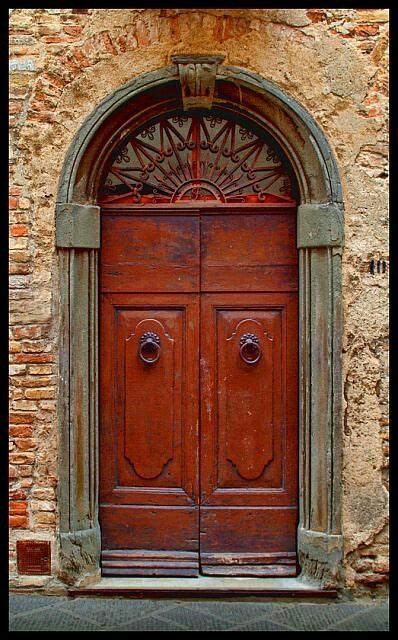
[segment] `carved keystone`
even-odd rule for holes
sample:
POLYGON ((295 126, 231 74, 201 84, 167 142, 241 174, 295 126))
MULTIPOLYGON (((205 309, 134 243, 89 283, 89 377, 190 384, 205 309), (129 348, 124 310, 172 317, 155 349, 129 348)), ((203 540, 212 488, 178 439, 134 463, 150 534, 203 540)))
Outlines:
POLYGON ((226 56, 211 56, 205 55, 193 54, 191 55, 176 55, 171 57, 172 61, 177 65, 182 92, 183 109, 186 111, 191 109, 202 108, 211 109, 213 101, 215 82, 218 64, 222 63, 226 56))

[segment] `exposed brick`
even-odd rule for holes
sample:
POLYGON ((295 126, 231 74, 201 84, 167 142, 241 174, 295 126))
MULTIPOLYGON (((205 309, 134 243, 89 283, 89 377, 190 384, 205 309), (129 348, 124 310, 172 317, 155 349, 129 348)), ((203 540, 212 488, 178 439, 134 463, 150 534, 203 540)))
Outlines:
POLYGON ((39 500, 51 500, 55 499, 55 492, 54 488, 50 487, 48 488, 36 488, 32 490, 31 495, 34 499, 35 498, 39 500))
POLYGON ((377 25, 357 25, 350 29, 349 31, 350 35, 357 37, 365 37, 374 36, 378 34, 379 30, 379 26, 377 25))
POLYGON ((27 369, 26 365, 10 365, 9 368, 9 375, 12 376, 18 376, 26 373, 27 369))
POLYGON ((10 341, 9 344, 9 353, 16 354, 14 353, 19 353, 21 350, 21 346, 18 342, 12 341, 10 341))
POLYGON ((10 463, 13 464, 18 465, 22 465, 33 464, 35 459, 35 455, 33 453, 27 452, 21 453, 17 452, 19 453, 11 453, 9 457, 10 463))
POLYGON ((30 256, 29 252, 25 251, 13 251, 11 252, 10 253, 10 262, 21 262, 25 263, 30 261, 30 256))
POLYGON ((79 36, 63 35, 56 35, 52 36, 44 36, 42 39, 45 43, 50 44, 70 43, 74 42, 79 39, 79 36))
POLYGON ((19 208, 23 210, 26 210, 30 208, 31 206, 31 200, 25 197, 21 197, 20 199, 19 197, 19 208))
POLYGON ((22 188, 18 186, 9 186, 9 195, 14 196, 20 196, 22 193, 22 188))
POLYGON ((327 17, 326 15, 326 11, 322 9, 311 9, 306 12, 307 17, 312 21, 310 22, 316 23, 326 21, 327 17))
POLYGON ((36 389, 26 389, 25 394, 26 397, 30 399, 53 399, 55 396, 55 390, 52 388, 38 388, 36 389))
POLYGON ((25 425, 29 423, 34 421, 35 417, 35 414, 23 412, 21 413, 11 412, 9 415, 9 420, 10 424, 18 424, 25 425))
POLYGON ((16 101, 12 100, 9 104, 9 114, 16 114, 21 112, 23 108, 23 102, 21 101, 16 101))
POLYGON ((26 516, 14 515, 13 515, 9 517, 9 526, 12 528, 27 528, 28 526, 28 521, 26 516))
POLYGON ((14 467, 10 465, 9 468, 9 481, 11 482, 17 478, 18 478, 18 473, 17 468, 14 467))
POLYGON ((16 438, 15 440, 15 444, 18 450, 23 451, 31 451, 36 449, 37 447, 37 443, 35 439, 31 438, 16 438))
MULTIPOLYGON (((20 465, 20 466, 16 468, 19 468, 19 474, 20 478, 31 478, 32 476, 32 472, 33 468, 32 466, 33 462, 28 464, 20 465)), ((31 454, 34 455, 36 454, 31 454)), ((25 485, 20 485, 23 486, 25 485)))
POLYGON ((55 513, 43 511, 40 511, 35 513, 35 521, 39 523, 46 524, 51 524, 55 523, 56 519, 55 513))
POLYGON ((26 353, 17 353, 14 360, 17 363, 28 363, 32 364, 35 363, 45 363, 54 362, 54 356, 48 353, 44 354, 26 353))
POLYGON ((32 511, 42 511, 51 512, 55 511, 55 503, 54 501, 42 500, 31 500, 30 506, 31 506, 32 511))
POLYGON ((13 237, 26 236, 29 234, 29 229, 26 225, 16 224, 11 226, 10 230, 13 237))
POLYGON ((27 275, 32 272, 32 268, 30 265, 22 264, 11 264, 9 267, 9 273, 13 275, 27 275))
POLYGON ((24 237, 11 237, 9 241, 9 244, 10 250, 17 249, 27 249, 28 247, 28 238, 24 237))
POLYGON ((23 340, 21 344, 22 348, 22 351, 26 353, 40 353, 46 350, 47 345, 46 341, 42 340, 35 340, 31 341, 27 340, 23 340))
POLYGON ((12 515, 25 515, 27 511, 27 502, 25 501, 10 501, 9 506, 9 513, 12 515))
POLYGON ((66 34, 74 36, 78 36, 81 35, 83 28, 81 25, 68 25, 63 28, 63 30, 66 34))
POLYGON ((32 487, 33 483, 33 481, 31 477, 25 477, 27 478, 22 478, 20 479, 20 483, 21 487, 25 488, 29 488, 32 487))
POLYGON ((388 575, 375 573, 364 573, 356 576, 356 581, 363 584, 367 586, 372 586, 386 582, 388 582, 389 578, 388 575))
POLYGON ((20 489, 13 489, 9 491, 9 499, 12 500, 26 500, 26 491, 24 491, 20 489))
POLYGON ((66 84, 64 79, 56 74, 47 72, 43 74, 41 80, 46 82, 52 87, 58 90, 59 96, 66 84))
POLYGON ((150 40, 148 32, 148 30, 145 24, 142 20, 138 20, 136 26, 136 37, 139 45, 142 46, 146 46, 150 44, 150 40))
POLYGON ((15 339, 30 338, 34 339, 35 338, 39 338, 44 334, 45 328, 41 325, 27 325, 23 326, 16 326, 12 328, 12 334, 15 339))
POLYGON ((55 382, 54 378, 40 376, 28 377, 22 377, 16 378, 12 380, 11 384, 18 387, 36 388, 39 387, 47 387, 55 382))
POLYGON ((28 425, 18 425, 16 426, 10 426, 9 431, 11 437, 28 437, 32 436, 33 431, 33 427, 28 425))
POLYGON ((28 373, 32 375, 47 375, 52 373, 53 369, 52 365, 30 365, 32 366, 28 366, 28 373))
POLYGON ((82 48, 75 47, 73 51, 73 59, 76 64, 81 68, 86 68, 91 66, 91 62, 88 57, 84 55, 82 48))
POLYGON ((100 38, 103 44, 104 49, 108 52, 114 55, 117 54, 117 50, 114 45, 111 39, 109 32, 105 31, 104 31, 100 33, 100 38))

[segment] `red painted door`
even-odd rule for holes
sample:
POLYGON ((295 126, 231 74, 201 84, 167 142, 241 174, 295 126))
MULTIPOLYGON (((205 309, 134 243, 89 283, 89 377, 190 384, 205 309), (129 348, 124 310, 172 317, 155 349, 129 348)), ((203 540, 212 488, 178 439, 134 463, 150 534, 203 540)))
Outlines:
POLYGON ((100 520, 102 535, 102 570, 105 575, 252 575, 296 575, 297 479, 297 265, 295 208, 287 205, 222 209, 198 209, 106 210, 102 215, 100 361, 100 520))

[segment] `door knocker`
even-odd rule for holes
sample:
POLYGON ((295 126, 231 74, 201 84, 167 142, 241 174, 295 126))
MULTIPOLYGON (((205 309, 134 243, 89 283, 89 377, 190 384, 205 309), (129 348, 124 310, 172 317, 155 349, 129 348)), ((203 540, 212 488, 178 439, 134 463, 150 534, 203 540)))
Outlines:
POLYGON ((159 360, 161 348, 160 342, 160 338, 158 334, 148 331, 150 332, 146 332, 141 336, 140 341, 138 354, 141 360, 147 364, 154 364, 159 360))
POLYGON ((262 353, 258 338, 255 334, 251 333, 246 333, 241 336, 240 341, 240 355, 243 361, 248 364, 254 364, 258 362, 261 357, 262 353))

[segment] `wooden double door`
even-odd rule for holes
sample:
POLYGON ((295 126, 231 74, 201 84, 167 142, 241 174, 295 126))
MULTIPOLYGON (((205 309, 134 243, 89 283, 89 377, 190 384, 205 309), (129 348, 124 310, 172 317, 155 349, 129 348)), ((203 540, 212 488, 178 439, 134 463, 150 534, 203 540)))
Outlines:
POLYGON ((100 520, 102 536, 102 571, 104 575, 183 575, 289 576, 296 575, 298 363, 296 212, 293 206, 209 209, 160 208, 156 209, 102 210, 100 293, 100 520))

